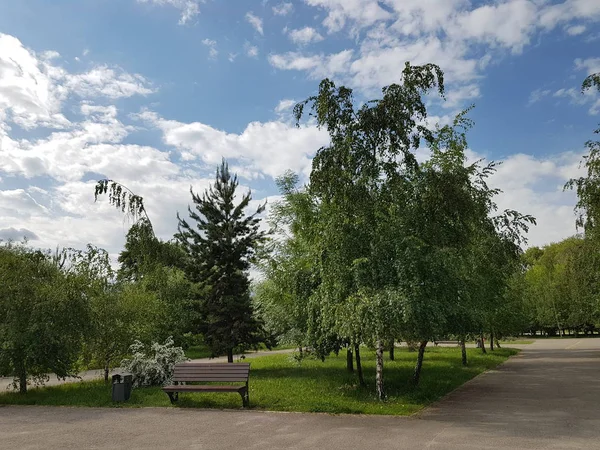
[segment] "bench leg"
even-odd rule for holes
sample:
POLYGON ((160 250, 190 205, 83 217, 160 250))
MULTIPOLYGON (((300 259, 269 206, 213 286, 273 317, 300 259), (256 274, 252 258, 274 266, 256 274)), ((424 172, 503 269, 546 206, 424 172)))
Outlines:
POLYGON ((242 396, 243 407, 245 408, 249 407, 249 393, 247 388, 240 392, 241 398, 242 396))
POLYGON ((167 392, 168 395, 170 399, 171 403, 172 404, 173 404, 178 401, 178 392, 167 392))

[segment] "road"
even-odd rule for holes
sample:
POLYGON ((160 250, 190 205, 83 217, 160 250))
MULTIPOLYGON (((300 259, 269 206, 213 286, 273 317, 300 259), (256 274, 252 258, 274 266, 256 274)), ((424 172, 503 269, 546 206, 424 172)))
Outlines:
POLYGON ((195 410, 171 408, 110 409, 45 407, 0 407, 0 449, 208 449, 212 450, 241 448, 266 450, 281 449, 448 449, 600 449, 600 385, 597 381, 600 367, 600 339, 537 340, 496 370, 479 376, 415 417, 407 418, 395 417, 278 413, 242 411, 195 410))

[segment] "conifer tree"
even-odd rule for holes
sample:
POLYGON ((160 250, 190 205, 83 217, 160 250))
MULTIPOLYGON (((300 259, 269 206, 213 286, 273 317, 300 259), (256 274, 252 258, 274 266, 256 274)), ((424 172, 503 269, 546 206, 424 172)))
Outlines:
POLYGON ((228 362, 233 362, 233 351, 235 347, 249 347, 260 342, 263 334, 262 323, 255 317, 250 295, 248 271, 258 246, 265 239, 265 232, 259 230, 260 215, 266 207, 262 204, 252 215, 246 215, 245 211, 251 199, 251 192, 245 193, 238 204, 234 203, 238 184, 237 175, 231 175, 225 160, 217 169, 215 183, 201 196, 190 190, 195 208, 188 207, 189 215, 193 222, 189 223, 178 215, 179 225, 176 237, 187 253, 186 273, 190 281, 196 284, 196 302, 198 322, 197 330, 203 334, 206 342, 215 356, 227 352, 228 362))

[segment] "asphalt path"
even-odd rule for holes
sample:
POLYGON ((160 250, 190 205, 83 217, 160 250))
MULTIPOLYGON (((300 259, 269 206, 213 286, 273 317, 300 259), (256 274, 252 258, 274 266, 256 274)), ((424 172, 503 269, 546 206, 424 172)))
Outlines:
POLYGON ((396 417, 279 413, 244 411, 197 410, 173 408, 143 408, 135 409, 0 406, 0 449, 261 449, 377 449, 600 449, 600 384, 598 380, 600 365, 600 339, 554 339, 536 341, 496 370, 488 372, 470 381, 441 401, 410 418, 396 417))

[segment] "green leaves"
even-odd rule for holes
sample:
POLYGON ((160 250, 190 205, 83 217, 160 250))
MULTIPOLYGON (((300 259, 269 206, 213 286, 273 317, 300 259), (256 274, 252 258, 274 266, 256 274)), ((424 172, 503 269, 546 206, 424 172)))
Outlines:
POLYGON ((18 245, 9 244, 0 247, 0 343, 0 376, 13 376, 20 387, 22 393, 26 391, 28 380, 43 380, 46 373, 51 372, 62 378, 75 374, 77 360, 79 356, 84 335, 89 328, 90 311, 88 301, 84 293, 85 279, 76 273, 61 271, 47 254, 18 245))

